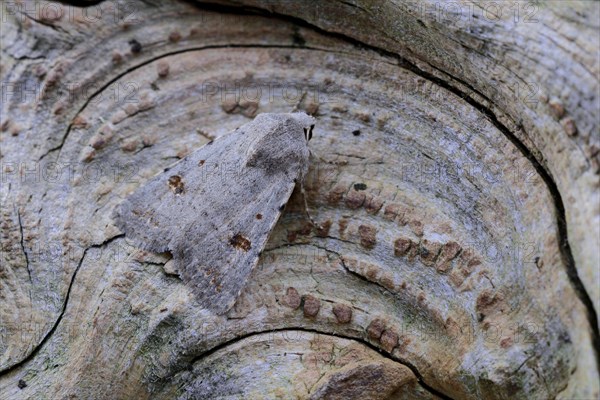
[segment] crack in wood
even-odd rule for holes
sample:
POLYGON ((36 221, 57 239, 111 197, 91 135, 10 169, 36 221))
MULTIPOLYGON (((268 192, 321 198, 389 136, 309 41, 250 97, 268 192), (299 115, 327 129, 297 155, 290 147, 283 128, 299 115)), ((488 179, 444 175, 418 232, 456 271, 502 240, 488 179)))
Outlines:
MULTIPOLYGON (((301 326, 289 326, 284 328, 276 328, 267 330, 250 332, 221 343, 212 348, 205 351, 193 357, 189 363, 190 366, 197 362, 233 345, 246 339, 263 334, 292 331, 299 331, 309 333, 329 336, 359 343, 377 352, 382 356, 392 361, 400 363, 410 369, 417 379, 418 384, 425 390, 432 394, 437 396, 445 400, 454 400, 444 393, 426 383, 423 377, 415 366, 407 360, 400 357, 394 357, 388 352, 374 345, 365 339, 358 337, 354 337, 333 332, 322 331, 317 329, 306 328, 301 326)), ((159 379, 161 381, 167 381, 175 375, 186 368, 181 369, 173 372, 159 379)))
POLYGON ((16 363, 0 371, 0 377, 8 374, 24 365, 27 361, 31 360, 41 349, 46 342, 50 339, 58 327, 66 311, 70 297, 71 292, 78 272, 84 260, 88 250, 95 248, 100 248, 116 240, 125 236, 123 233, 110 238, 99 244, 89 246, 84 251, 72 275, 62 307, 61 311, 50 330, 44 336, 32 350, 28 355, 16 363))
MULTIPOLYGON (((22 222, 20 213, 18 209, 18 207, 16 210, 18 218, 19 227, 20 233, 20 245, 26 261, 26 266, 29 278, 30 284, 31 286, 33 285, 30 267, 29 257, 24 245, 24 236, 22 222)), ((31 289, 30 287, 29 293, 30 291, 30 301, 31 299, 31 289)))
POLYGON ((214 45, 195 47, 191 47, 177 51, 167 52, 155 57, 151 58, 124 71, 118 74, 103 85, 89 96, 83 104, 77 111, 68 126, 65 133, 61 139, 59 144, 49 149, 39 157, 38 162, 40 162, 52 152, 59 151, 55 161, 60 157, 60 152, 70 134, 77 116, 84 110, 93 99, 121 78, 134 71, 160 59, 175 55, 194 51, 198 51, 216 49, 245 48, 264 48, 268 49, 272 48, 281 49, 305 49, 318 51, 322 49, 307 47, 281 45, 267 45, 256 43, 258 44, 247 44, 214 45))
MULTIPOLYGON (((531 164, 541 177, 549 191, 554 203, 557 215, 558 237, 560 244, 560 251, 568 278, 577 296, 586 310, 591 332, 596 363, 600 368, 600 330, 598 324, 598 316, 591 298, 579 276, 568 239, 568 233, 566 223, 566 215, 563 201, 557 185, 550 173, 520 139, 501 122, 491 108, 480 103, 459 88, 444 80, 420 68, 415 64, 393 52, 361 41, 344 33, 329 31, 299 17, 289 15, 271 11, 267 14, 263 8, 245 6, 241 9, 234 6, 227 6, 210 2, 202 2, 197 4, 200 8, 223 13, 244 14, 250 11, 263 16, 275 18, 308 28, 326 36, 339 39, 354 45, 358 48, 374 51, 383 56, 397 60, 398 65, 435 84, 455 94, 484 115, 488 117, 490 121, 519 151, 531 164)), ((432 68, 460 83, 489 103, 496 104, 465 81, 424 61, 432 68)), ((523 130, 526 137, 528 134, 523 130)))

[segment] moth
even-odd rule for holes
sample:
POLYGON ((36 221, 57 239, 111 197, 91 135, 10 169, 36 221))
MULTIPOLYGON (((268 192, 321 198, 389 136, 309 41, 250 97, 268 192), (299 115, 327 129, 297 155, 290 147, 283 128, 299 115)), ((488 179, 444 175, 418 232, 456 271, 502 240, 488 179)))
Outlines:
POLYGON ((256 265, 269 236, 297 184, 302 183, 308 171, 310 154, 308 146, 316 120, 304 113, 270 114, 259 114, 253 121, 205 145, 154 177, 128 197, 114 210, 113 218, 118 228, 140 248, 155 252, 170 251, 183 282, 189 286, 203 308, 220 315, 232 308, 256 265))

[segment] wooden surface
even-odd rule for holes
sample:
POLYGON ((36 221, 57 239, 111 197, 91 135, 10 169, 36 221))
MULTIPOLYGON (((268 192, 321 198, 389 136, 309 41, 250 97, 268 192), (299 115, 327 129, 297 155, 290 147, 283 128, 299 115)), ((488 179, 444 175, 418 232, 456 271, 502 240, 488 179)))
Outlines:
MULTIPOLYGON (((1 133, 0 386, 1 399, 296 398, 425 399, 598 398, 599 211, 599 4, 590 2, 502 3, 496 11, 486 3, 450 3, 441 10, 437 3, 252 1, 215 3, 154 1, 134 3, 105 2, 87 9, 52 2, 57 8, 29 7, 15 14, 3 4, 0 75, 3 87, 1 133), (229 314, 218 318, 197 306, 166 255, 137 250, 115 226, 110 213, 132 190, 188 153, 262 113, 303 109, 319 119, 310 145, 314 155, 306 185, 310 212, 323 229, 314 229, 305 216, 300 192, 294 194, 242 296, 229 314)), ((223 185, 233 179, 223 167, 223 185)))

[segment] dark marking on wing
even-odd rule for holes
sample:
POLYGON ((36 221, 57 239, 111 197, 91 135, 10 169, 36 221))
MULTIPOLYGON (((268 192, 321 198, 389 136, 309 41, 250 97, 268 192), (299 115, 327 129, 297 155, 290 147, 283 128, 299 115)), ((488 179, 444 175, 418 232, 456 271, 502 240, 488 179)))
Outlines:
POLYGON ((184 189, 184 185, 182 180, 180 176, 176 175, 172 175, 174 176, 169 177, 168 182, 169 187, 170 187, 174 194, 179 194, 183 193, 184 189))
POLYGON ((251 244, 250 240, 239 233, 237 233, 231 238, 229 242, 231 246, 235 247, 242 250, 246 252, 251 248, 251 244))

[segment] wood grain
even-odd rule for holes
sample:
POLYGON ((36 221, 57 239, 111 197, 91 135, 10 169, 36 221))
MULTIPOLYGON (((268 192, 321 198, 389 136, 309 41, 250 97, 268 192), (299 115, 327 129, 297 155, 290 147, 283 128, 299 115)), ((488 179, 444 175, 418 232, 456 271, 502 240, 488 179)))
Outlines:
POLYGON ((96 19, 75 6, 55 3, 63 13, 61 18, 31 7, 27 14, 4 12, 0 72, 3 87, 1 143, 0 398, 94 399, 247 398, 448 398, 596 398, 598 394, 598 246, 599 228, 598 41, 600 5, 589 2, 512 3, 498 11, 481 2, 459 3, 437 10, 435 3, 247 1, 221 3, 146 1, 127 9, 125 3, 104 2, 86 10, 102 10, 96 19), (306 184, 309 212, 321 227, 317 229, 306 219, 301 193, 294 193, 238 303, 228 315, 214 316, 197 306, 166 254, 147 253, 132 246, 110 218, 113 208, 148 179, 198 147, 265 112, 287 112, 302 108, 319 120, 310 146, 314 155, 306 184))

